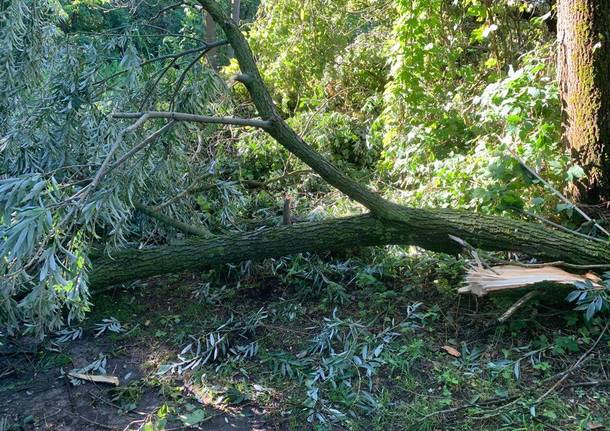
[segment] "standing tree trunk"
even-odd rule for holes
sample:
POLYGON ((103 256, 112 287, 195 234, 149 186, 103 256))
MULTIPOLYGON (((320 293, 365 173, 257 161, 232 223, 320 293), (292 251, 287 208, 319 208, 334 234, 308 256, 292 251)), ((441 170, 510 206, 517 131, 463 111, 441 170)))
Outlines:
POLYGON ((235 22, 235 23, 239 25, 240 21, 240 10, 241 0, 232 0, 232 8, 231 17, 235 22))
POLYGON ((571 154, 573 162, 583 168, 586 176, 568 188, 568 193, 574 200, 586 203, 596 204, 610 199, 610 0, 559 0, 558 5, 558 70, 564 127, 564 139, 571 154))
MULTIPOLYGON (((205 15, 205 35, 206 43, 211 44, 216 41, 216 24, 214 20, 210 14, 204 11, 205 15)), ((207 57, 211 67, 215 70, 217 70, 216 48, 209 50, 207 57)))

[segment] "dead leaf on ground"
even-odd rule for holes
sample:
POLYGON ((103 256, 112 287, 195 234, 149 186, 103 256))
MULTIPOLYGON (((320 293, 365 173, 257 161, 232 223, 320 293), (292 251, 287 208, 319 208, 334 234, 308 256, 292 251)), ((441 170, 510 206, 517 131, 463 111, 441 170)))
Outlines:
POLYGON ((446 345, 441 348, 444 350, 450 355, 457 358, 461 356, 461 354, 458 350, 453 347, 446 345))

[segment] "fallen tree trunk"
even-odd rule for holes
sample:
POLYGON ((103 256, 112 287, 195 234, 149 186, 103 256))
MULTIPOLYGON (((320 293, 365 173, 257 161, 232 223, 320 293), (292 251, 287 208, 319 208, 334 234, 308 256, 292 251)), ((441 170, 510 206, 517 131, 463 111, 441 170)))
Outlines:
POLYGON ((208 238, 197 238, 180 245, 163 246, 147 249, 119 251, 110 257, 100 257, 93 260, 89 281, 93 289, 157 275, 207 268, 229 263, 290 255, 297 253, 394 244, 419 246, 429 250, 451 253, 459 252, 460 246, 448 236, 456 236, 479 248, 492 251, 519 251, 531 256, 580 264, 610 263, 610 244, 585 239, 536 224, 496 216, 478 215, 465 211, 445 209, 416 209, 399 207, 402 214, 402 222, 384 221, 369 214, 345 218, 262 229, 252 232, 208 238))
POLYGON ((309 251, 333 250, 354 247, 393 244, 414 245, 435 251, 454 253, 461 247, 448 236, 456 236, 481 249, 504 251, 519 251, 531 256, 580 264, 610 264, 610 243, 595 241, 527 222, 457 210, 406 208, 384 199, 381 195, 352 179, 327 161, 290 128, 279 113, 264 83, 246 40, 237 25, 214 0, 197 0, 223 30, 240 66, 241 74, 235 78, 245 85, 265 125, 263 129, 279 143, 305 163, 324 180, 371 211, 371 215, 365 215, 314 223, 306 223, 211 238, 194 239, 185 244, 141 250, 127 250, 118 252, 109 257, 94 259, 89 281, 94 288, 162 274, 209 267, 246 260, 257 260, 309 251))

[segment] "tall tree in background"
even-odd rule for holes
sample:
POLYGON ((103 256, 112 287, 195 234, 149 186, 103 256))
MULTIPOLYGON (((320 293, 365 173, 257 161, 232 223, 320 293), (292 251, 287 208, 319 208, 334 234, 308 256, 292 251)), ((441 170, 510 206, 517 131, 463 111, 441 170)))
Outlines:
POLYGON ((577 201, 594 204, 610 200, 610 0, 559 0, 558 5, 558 71, 564 121, 564 138, 570 151, 573 162, 584 169, 585 176, 571 186, 568 191, 572 198, 577 201))
MULTIPOLYGON (((207 44, 213 44, 216 39, 216 24, 214 20, 210 14, 204 11, 205 17, 205 39, 207 44)), ((210 65, 215 71, 218 67, 217 60, 217 53, 216 49, 211 49, 208 53, 207 57, 210 65)))
POLYGON ((238 25, 240 22, 240 14, 241 0, 232 0, 232 6, 231 17, 238 25))

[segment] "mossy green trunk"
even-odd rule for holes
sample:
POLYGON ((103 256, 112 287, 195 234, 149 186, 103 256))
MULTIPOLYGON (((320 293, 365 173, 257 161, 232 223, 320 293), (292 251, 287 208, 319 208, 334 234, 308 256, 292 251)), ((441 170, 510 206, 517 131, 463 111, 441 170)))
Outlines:
POLYGON ((567 189, 569 193, 576 201, 594 204, 610 200, 610 0, 560 0, 558 6, 558 71, 564 123, 564 137, 574 163, 580 165, 588 176, 567 189))
POLYGON ((583 264, 610 263, 610 244, 586 240, 573 235, 552 230, 539 225, 496 216, 476 215, 470 212, 447 209, 416 209, 397 207, 402 216, 402 222, 384 221, 371 215, 364 215, 320 222, 304 223, 258 230, 253 232, 229 235, 207 239, 193 239, 183 244, 145 249, 114 252, 111 257, 101 257, 93 260, 89 281, 93 289, 101 287, 157 275, 208 268, 228 263, 284 256, 309 251, 338 250, 348 248, 391 244, 416 245, 430 250, 455 253, 461 249, 448 235, 454 235, 477 247, 488 250, 507 250, 518 251, 537 257, 583 264))

